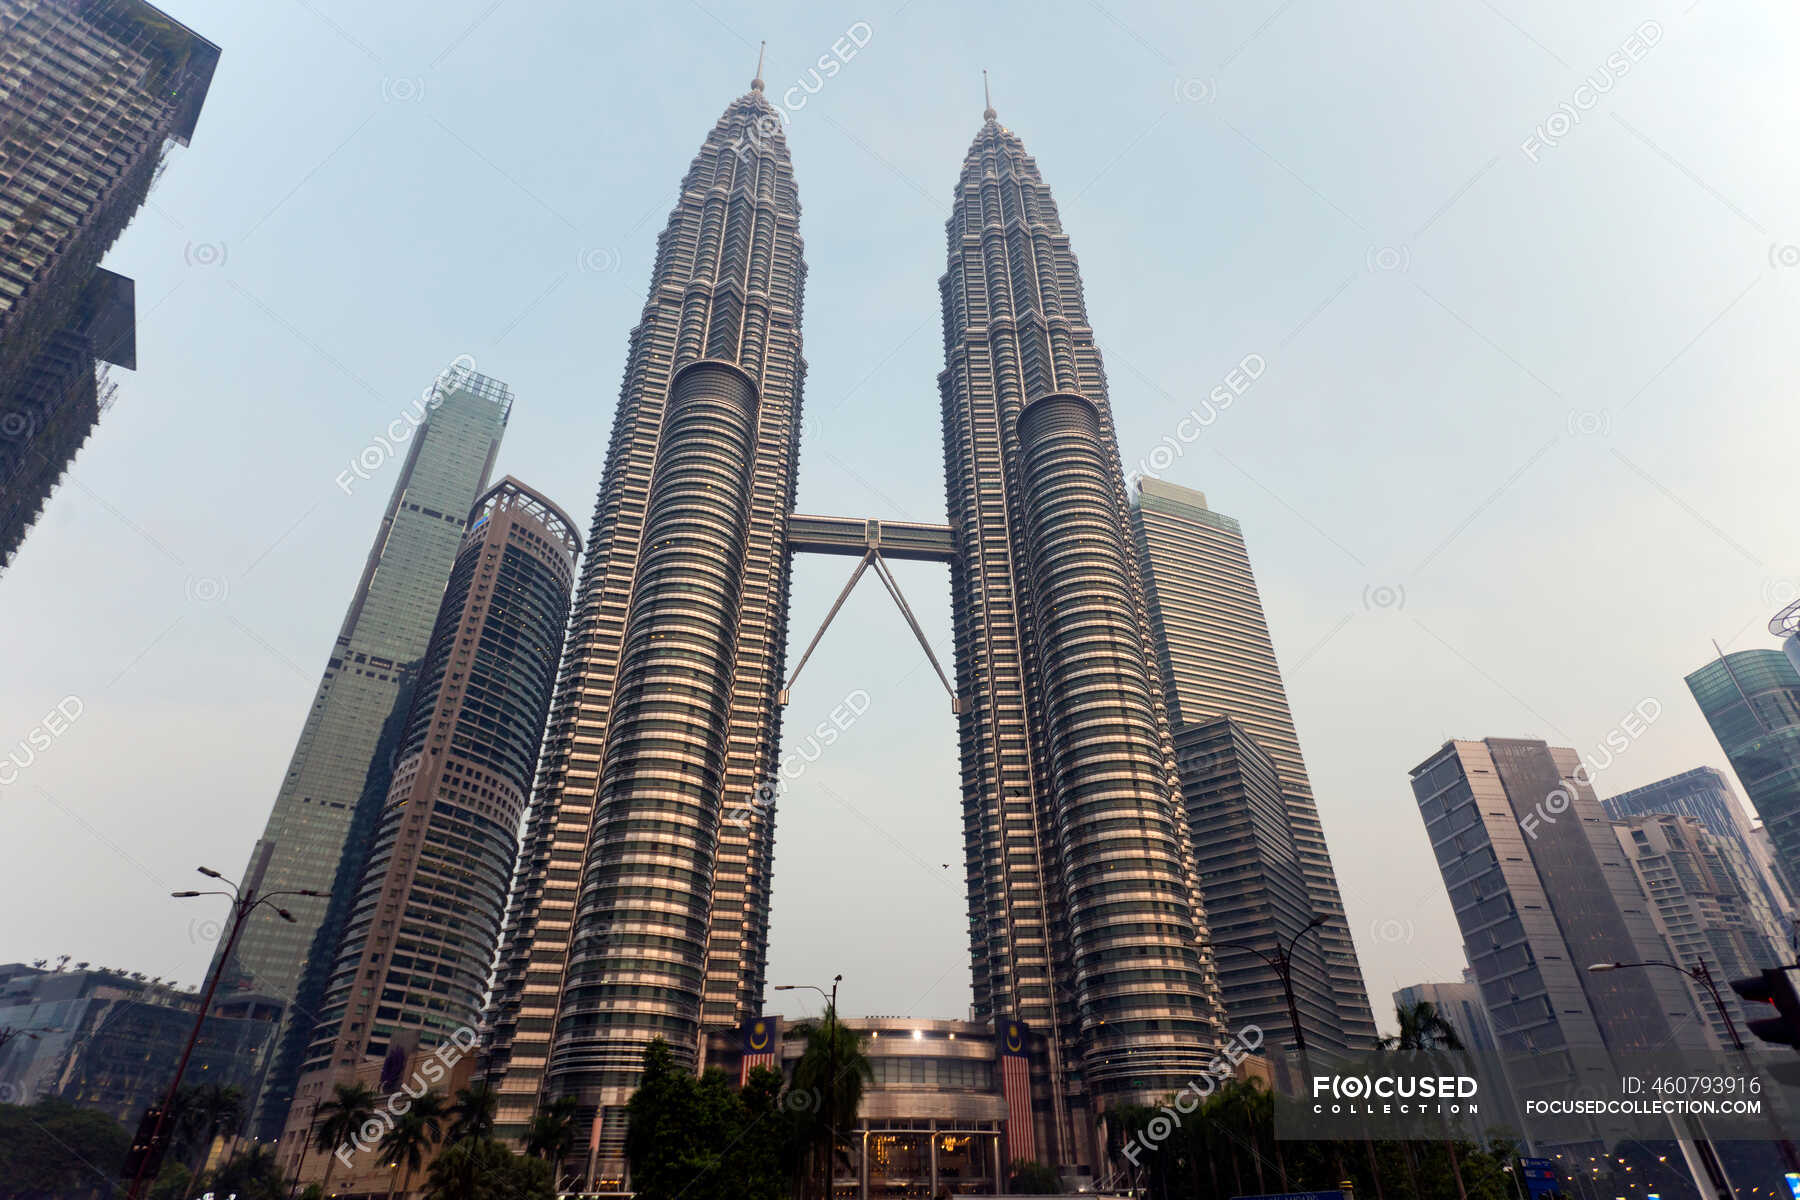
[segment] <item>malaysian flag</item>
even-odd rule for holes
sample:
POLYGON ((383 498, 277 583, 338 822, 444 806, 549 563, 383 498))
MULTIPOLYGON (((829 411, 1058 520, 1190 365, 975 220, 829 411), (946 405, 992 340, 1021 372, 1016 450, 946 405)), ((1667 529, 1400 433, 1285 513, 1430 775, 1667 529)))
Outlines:
POLYGON ((749 1072, 759 1066, 776 1067, 780 1041, 779 1017, 759 1017, 748 1019, 741 1028, 741 1061, 739 1083, 740 1088, 746 1083, 749 1072))
POLYGON ((1008 1115, 1005 1125, 1010 1160, 1037 1160, 1037 1154, 1030 1079, 1029 1032, 1024 1022, 1007 1018, 999 1023, 997 1038, 1003 1095, 1007 1105, 1008 1115))

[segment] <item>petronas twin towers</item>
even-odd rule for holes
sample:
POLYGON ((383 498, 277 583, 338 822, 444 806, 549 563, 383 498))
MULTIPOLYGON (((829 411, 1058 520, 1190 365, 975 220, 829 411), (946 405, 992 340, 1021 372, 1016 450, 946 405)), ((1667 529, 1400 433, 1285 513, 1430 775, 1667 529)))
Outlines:
MULTIPOLYGON (((635 328, 502 949, 490 1074, 500 1082, 502 1129, 519 1129, 540 1099, 575 1094, 595 1116, 591 1146, 614 1159, 645 1046, 659 1036, 697 1066, 707 1029, 734 1025, 762 1011, 775 810, 750 801, 776 771, 803 377, 801 318, 805 272, 790 152, 760 79, 725 111, 693 161, 658 249, 648 300, 635 328)), ((1066 1162, 1107 1107, 1166 1096, 1200 1075, 1226 1034, 1139 571, 1128 540, 1127 499, 1105 379, 1069 241, 1035 162, 990 108, 963 164, 948 229, 948 268, 940 284, 947 365, 940 375, 974 993, 978 1019, 1021 1020, 1038 1036, 1054 1113, 1048 1150, 1066 1162)))

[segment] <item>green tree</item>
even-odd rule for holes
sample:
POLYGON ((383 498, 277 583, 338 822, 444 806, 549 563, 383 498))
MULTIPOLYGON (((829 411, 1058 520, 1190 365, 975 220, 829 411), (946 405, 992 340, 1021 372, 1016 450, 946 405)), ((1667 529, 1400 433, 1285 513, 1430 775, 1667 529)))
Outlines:
POLYGON ((572 1148, 575 1131, 575 1117, 579 1102, 575 1096, 563 1096, 535 1114, 527 1130, 525 1150, 528 1156, 544 1159, 553 1164, 560 1164, 572 1148))
POLYGON ((448 1139, 454 1143, 491 1137, 495 1127, 498 1099, 498 1094, 487 1081, 482 1080, 458 1090, 450 1110, 451 1122, 448 1139))
POLYGON ((659 1038, 647 1048, 640 1083, 629 1104, 626 1146, 635 1194, 642 1200, 782 1200, 792 1195, 784 1165, 798 1160, 791 1152, 801 1129, 788 1098, 782 1095, 779 1073, 765 1069, 752 1071, 743 1091, 735 1091, 723 1073, 713 1069, 698 1078, 677 1063, 668 1044, 659 1038))
POLYGON ((335 1151, 355 1138, 364 1123, 374 1116, 378 1098, 372 1089, 363 1083, 343 1084, 335 1084, 333 1096, 320 1103, 315 1112, 314 1147, 328 1156, 325 1174, 321 1182, 321 1190, 329 1195, 330 1180, 338 1160, 335 1151))
POLYGON ((805 1038, 806 1046, 794 1070, 790 1107, 805 1118, 805 1196, 829 1197, 832 1169, 837 1160, 850 1161, 850 1134, 858 1122, 865 1084, 873 1078, 873 1068, 862 1046, 862 1036, 844 1026, 829 1004, 820 1021, 797 1024, 794 1031, 805 1038))
MULTIPOLYGON (((1380 1048, 1385 1051, 1398 1052, 1463 1051, 1464 1046, 1455 1030, 1430 1001, 1420 1001, 1410 1004, 1396 1004, 1395 1012, 1398 1034, 1381 1039, 1380 1048)), ((1454 1138, 1443 1142, 1450 1169, 1449 1173, 1460 1200, 1469 1200, 1454 1138)), ((1402 1144, 1408 1175, 1417 1193, 1420 1186, 1418 1179, 1419 1168, 1410 1142, 1402 1144)))
POLYGON ((628 1104, 627 1155, 631 1165, 634 1189, 647 1200, 661 1200, 681 1195, 704 1173, 717 1168, 708 1151, 717 1134, 703 1122, 697 1080, 677 1063, 667 1041, 657 1037, 646 1050, 639 1085, 628 1104))
MULTIPOLYGON (((236 1157, 213 1174, 207 1183, 207 1188, 217 1196, 236 1196, 241 1200, 286 1200, 289 1188, 278 1165, 275 1148, 271 1146, 255 1146, 241 1157, 236 1157)), ((186 1191, 179 1193, 179 1200, 185 1200, 193 1193, 186 1191)))
POLYGON ((125 1160, 132 1134, 106 1114, 73 1105, 60 1099, 46 1098, 30 1106, 0 1105, 0 1197, 4 1200, 36 1200, 47 1195, 82 1195, 110 1188, 116 1168, 125 1160))
POLYGON ((185 1165, 175 1160, 165 1160, 148 1191, 149 1200, 186 1200, 195 1194, 195 1174, 185 1165))
POLYGON ((427 1176, 426 1200, 556 1200, 549 1163, 516 1155, 503 1144, 490 1137, 471 1137, 451 1143, 433 1162, 427 1176))
POLYGON ((1060 1176, 1054 1168, 1033 1160, 1017 1159, 1010 1164, 1009 1172, 1008 1191, 1017 1194, 1040 1195, 1063 1195, 1060 1176))
POLYGON ((787 1200, 797 1158, 794 1145, 795 1115, 782 1104, 783 1080, 780 1071, 767 1066, 752 1069, 736 1098, 735 1115, 740 1124, 728 1146, 725 1170, 731 1178, 741 1181, 743 1200, 787 1200))
POLYGON ((393 1177, 390 1181, 389 1200, 393 1200, 396 1191, 403 1191, 412 1174, 419 1169, 427 1152, 442 1140, 445 1109, 442 1097, 436 1092, 427 1092, 410 1102, 409 1109, 397 1118, 380 1143, 380 1154, 393 1165, 393 1177))

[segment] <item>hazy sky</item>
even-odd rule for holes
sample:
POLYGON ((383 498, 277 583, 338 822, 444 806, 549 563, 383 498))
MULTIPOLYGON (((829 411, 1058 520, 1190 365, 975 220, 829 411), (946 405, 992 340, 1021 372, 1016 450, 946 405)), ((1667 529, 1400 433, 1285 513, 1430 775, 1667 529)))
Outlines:
MULTIPOLYGON (((1247 353, 1264 357, 1267 373, 1163 472, 1243 522, 1377 1013, 1395 986, 1456 976, 1461 942, 1408 788, 1408 772, 1449 737, 1527 736, 1590 751, 1647 697, 1663 714, 1597 782, 1603 796, 1723 757, 1681 682, 1711 649, 1773 645, 1762 625, 1800 582, 1792 488, 1800 182, 1799 18, 1784 9, 1711 0, 1567 6, 1550 0, 1194 3, 613 4, 504 0, 168 0, 171 13, 224 47, 203 117, 107 265, 137 278, 139 364, 1 584, 0 759, 69 695, 82 716, 7 788, 0 961, 60 955, 197 982, 220 914, 214 902, 168 900, 201 862, 236 875, 261 829, 394 478, 392 464, 345 495, 333 479, 458 354, 512 385, 518 398, 498 463, 587 520, 656 236, 690 157, 769 41, 768 90, 777 98, 859 20, 868 44, 792 116, 808 276, 802 511, 943 521, 937 287, 953 181, 981 117, 980 68, 992 71, 996 109, 1038 158, 1079 257, 1129 466, 1144 458, 1247 353)), ((970 999, 953 721, 946 696, 878 585, 866 579, 793 694, 790 740, 859 688, 870 709, 795 785, 780 810, 770 982, 843 983, 846 1012, 962 1016, 970 999)), ((804 559, 796 567, 792 662, 848 572, 849 559, 804 559)), ((945 661, 951 649, 945 570, 904 564, 897 573, 945 661)))

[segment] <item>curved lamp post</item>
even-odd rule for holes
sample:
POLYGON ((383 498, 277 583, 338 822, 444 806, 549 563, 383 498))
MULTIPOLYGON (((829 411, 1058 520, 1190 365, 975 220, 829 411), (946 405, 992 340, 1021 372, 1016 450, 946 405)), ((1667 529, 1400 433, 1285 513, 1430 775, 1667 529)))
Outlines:
POLYGON ((843 978, 840 974, 834 976, 832 987, 829 993, 814 985, 773 985, 775 991, 813 990, 828 1000, 828 1066, 826 1116, 828 1147, 823 1171, 825 1179, 825 1195, 828 1200, 833 1191, 834 1164, 833 1159, 836 1147, 835 1095, 836 1091, 836 1049, 838 1034, 838 1018, 836 1004, 838 985, 843 978))
POLYGON ((254 886, 243 888, 212 869, 203 866, 196 868, 203 876, 223 882, 230 891, 179 891, 171 893, 172 898, 194 898, 211 894, 231 897, 233 909, 227 939, 203 990, 194 1026, 190 1032, 153 1128, 150 1140, 134 1174, 126 1200, 141 1200, 148 1183, 146 1172, 150 1164, 156 1161, 167 1133, 168 1116, 209 1011, 212 998, 246 921, 255 909, 267 904, 282 920, 295 923, 292 914, 272 902, 278 896, 320 896, 319 892, 309 889, 269 892, 259 897, 254 886))

